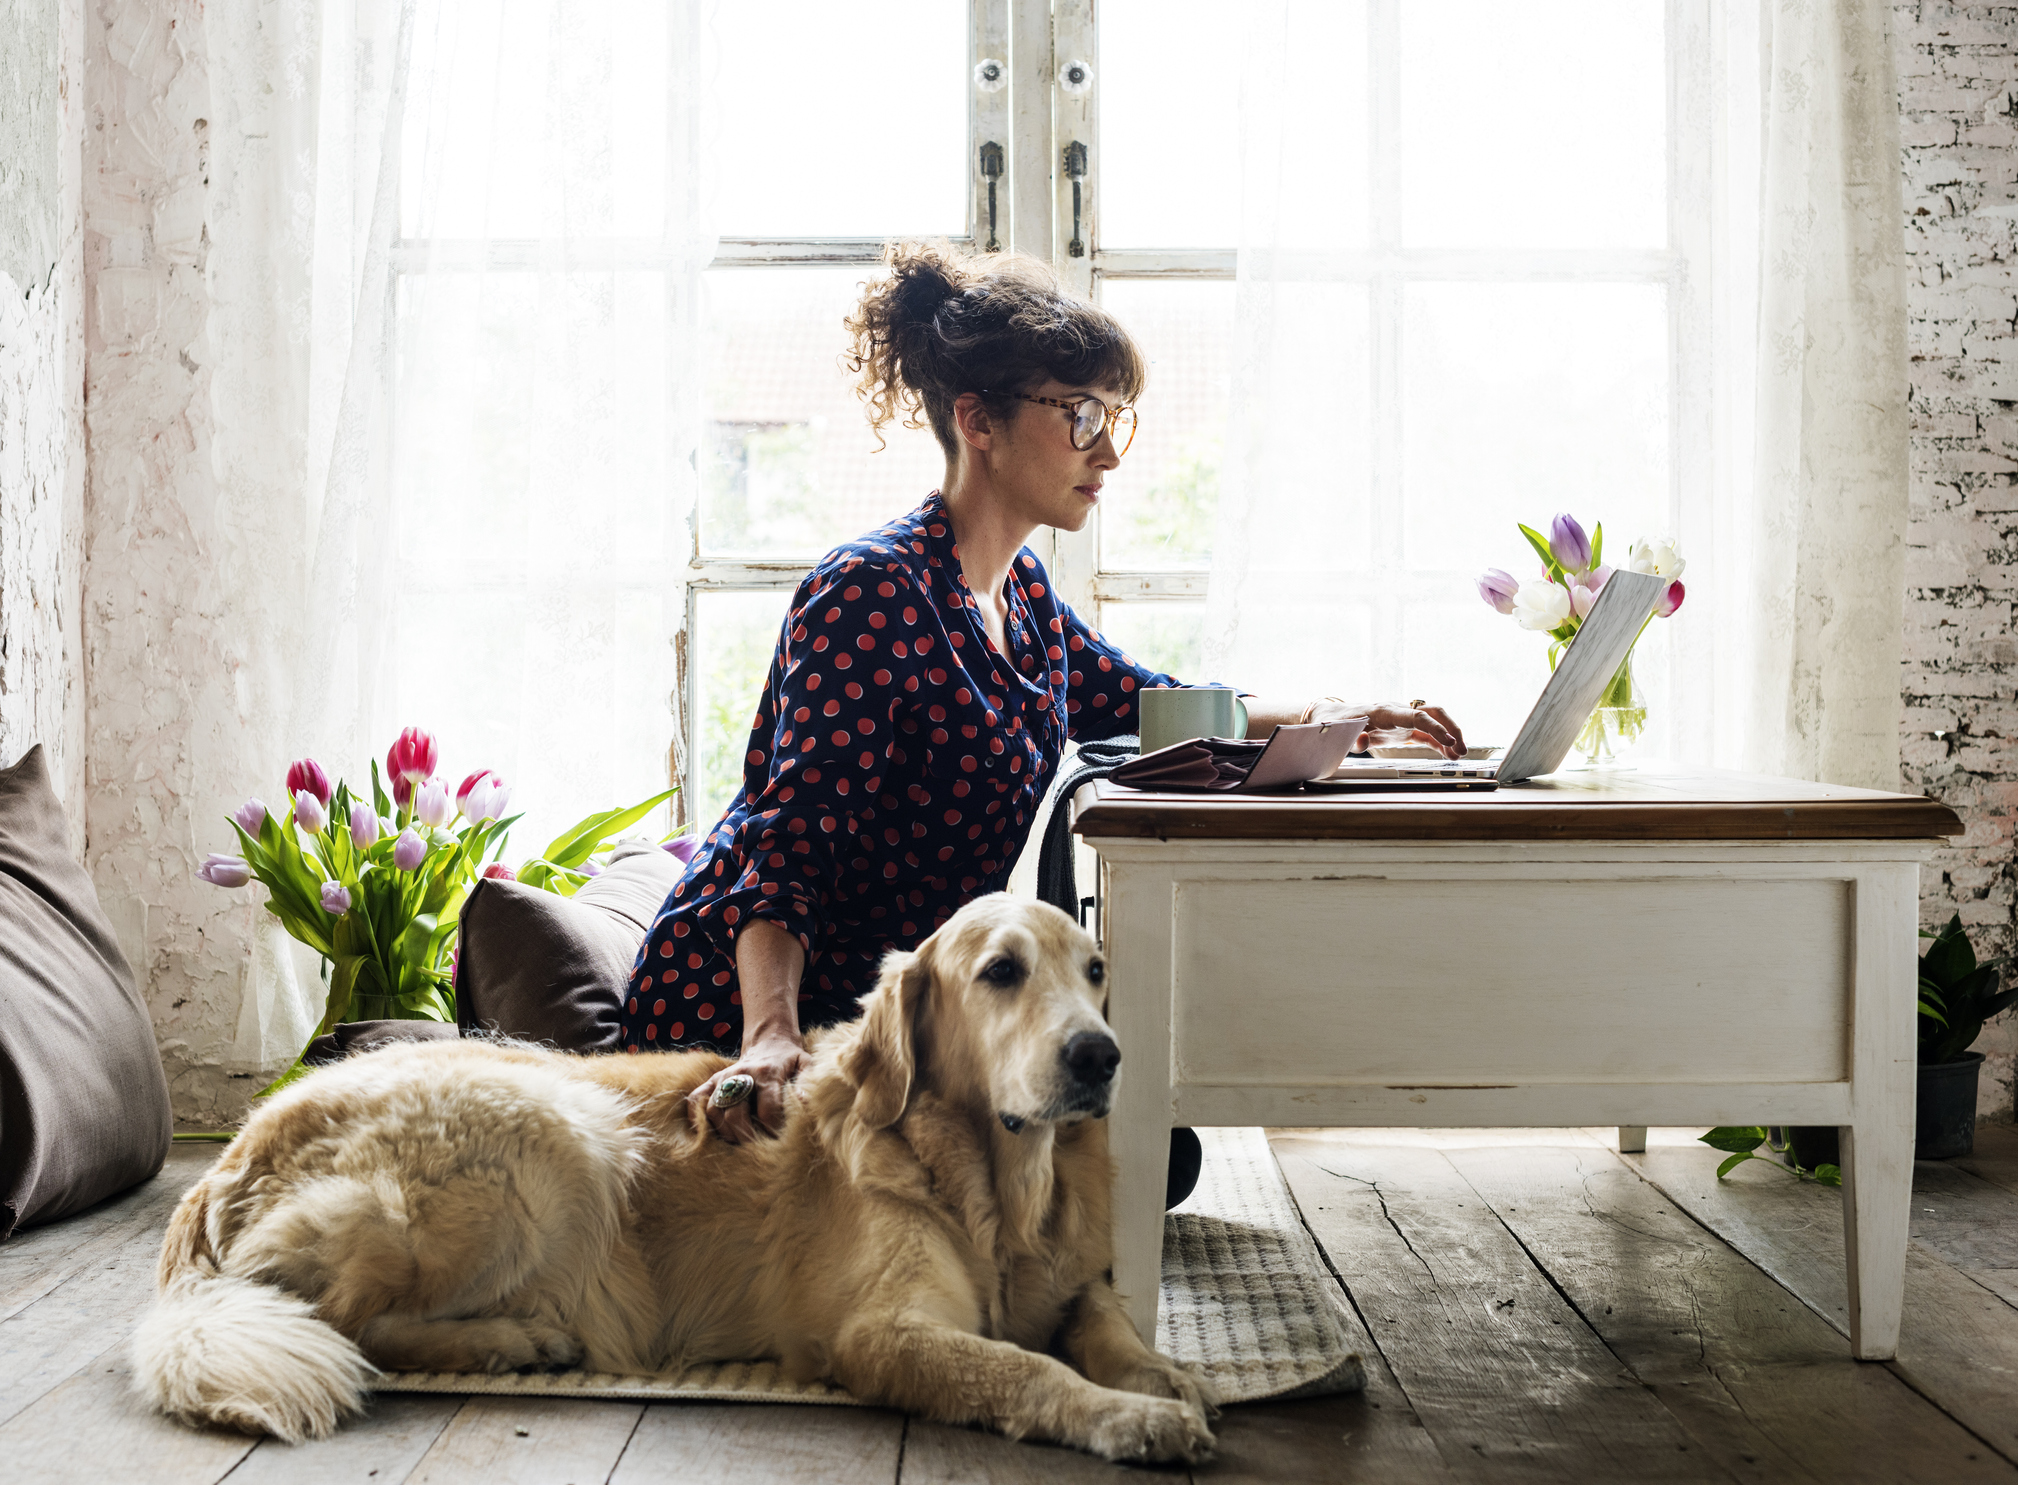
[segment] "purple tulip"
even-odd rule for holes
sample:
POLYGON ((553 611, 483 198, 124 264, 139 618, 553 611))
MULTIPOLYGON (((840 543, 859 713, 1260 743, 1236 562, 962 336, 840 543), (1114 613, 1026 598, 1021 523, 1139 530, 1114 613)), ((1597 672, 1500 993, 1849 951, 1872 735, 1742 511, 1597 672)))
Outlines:
POLYGON ((427 851, 426 841, 409 827, 401 832, 394 846, 393 855, 394 863, 399 870, 410 871, 419 867, 425 858, 427 851))
POLYGON ((359 800, 352 805, 349 818, 349 826, 353 841, 360 850, 368 848, 380 838, 379 822, 370 804, 359 800))
POLYGON ((232 814, 232 818, 249 837, 256 841, 260 838, 261 831, 268 812, 264 803, 256 798, 250 798, 232 814))
POLYGON ((298 795, 305 792, 313 795, 326 807, 330 800, 332 792, 328 776, 319 763, 312 759, 302 759, 294 763, 289 769, 286 780, 286 786, 290 795, 298 795))
POLYGON ((319 799, 312 793, 304 792, 295 797, 294 819, 302 829, 312 835, 319 834, 327 827, 329 820, 328 813, 319 799))
POLYGON ((592 878, 601 875, 604 869, 603 864, 592 859, 582 861, 579 870, 585 875, 592 878))
POLYGON ((1676 580, 1667 587, 1657 601, 1655 608, 1656 615, 1663 618, 1671 617, 1682 605, 1685 597, 1685 589, 1682 581, 1676 580))
POLYGON ((320 901, 324 910, 335 916, 340 916, 349 910, 352 904, 352 895, 342 883, 333 880, 322 883, 320 894, 320 901))
POLYGON ((1569 513, 1559 513, 1553 519, 1550 530, 1550 549, 1557 562, 1569 573, 1582 573, 1591 563, 1591 548, 1589 538, 1579 523, 1569 513))
POLYGON ((414 816, 429 827, 438 827, 445 825, 455 812, 447 787, 439 779, 430 778, 418 785, 413 797, 414 816))
POLYGON ((1490 567, 1477 580, 1477 589, 1482 600, 1503 615, 1512 613, 1515 596, 1520 586, 1517 580, 1502 570, 1490 567))
POLYGON ((212 853, 195 873, 202 879, 212 884, 227 888, 235 888, 245 886, 251 877, 250 867, 241 857, 212 853))

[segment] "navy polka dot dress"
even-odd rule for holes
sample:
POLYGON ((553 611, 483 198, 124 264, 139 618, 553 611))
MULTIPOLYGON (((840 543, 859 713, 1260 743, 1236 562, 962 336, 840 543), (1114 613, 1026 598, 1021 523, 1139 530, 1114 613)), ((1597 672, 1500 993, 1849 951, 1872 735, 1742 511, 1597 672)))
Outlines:
POLYGON ((850 1019, 891 948, 911 949, 970 899, 1003 888, 1070 737, 1091 741, 1136 732, 1139 689, 1179 683, 1137 664, 1090 629, 1050 591, 1044 568, 1026 548, 1011 567, 1007 657, 990 642, 961 570, 949 518, 937 493, 913 513, 831 553, 800 583, 781 634, 750 736, 742 786, 666 901, 635 963, 624 1006, 622 1043, 631 1052, 709 1045, 734 1054, 741 1048, 742 1012, 734 965, 736 932, 754 918, 770 919, 797 936, 808 955, 798 1003, 802 1028, 850 1019))

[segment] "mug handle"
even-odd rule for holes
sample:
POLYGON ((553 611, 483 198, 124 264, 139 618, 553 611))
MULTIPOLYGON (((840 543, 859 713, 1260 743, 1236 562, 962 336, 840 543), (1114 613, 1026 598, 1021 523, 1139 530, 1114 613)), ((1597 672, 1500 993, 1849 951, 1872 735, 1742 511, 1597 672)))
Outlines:
POLYGON ((1248 711, 1243 701, 1236 695, 1233 700, 1236 716, 1235 736, 1243 739, 1247 737, 1248 711))

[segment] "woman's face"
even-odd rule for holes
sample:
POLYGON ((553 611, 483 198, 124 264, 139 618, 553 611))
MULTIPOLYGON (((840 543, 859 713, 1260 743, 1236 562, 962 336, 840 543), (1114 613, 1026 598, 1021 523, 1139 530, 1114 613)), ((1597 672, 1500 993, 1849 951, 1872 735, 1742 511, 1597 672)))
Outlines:
MULTIPOLYGON (((1121 462, 1107 431, 1087 450, 1074 449, 1071 436, 1074 415, 1069 409, 1019 400, 1006 424, 995 422, 986 448, 975 450, 990 472, 991 482, 1011 513, 1031 523, 1075 532, 1085 526, 1097 502, 1106 474, 1121 462)), ((1101 398, 1111 409, 1124 405, 1121 392, 1112 386, 1075 385, 1051 379, 1031 389, 1029 395, 1072 401, 1091 395, 1101 398)))

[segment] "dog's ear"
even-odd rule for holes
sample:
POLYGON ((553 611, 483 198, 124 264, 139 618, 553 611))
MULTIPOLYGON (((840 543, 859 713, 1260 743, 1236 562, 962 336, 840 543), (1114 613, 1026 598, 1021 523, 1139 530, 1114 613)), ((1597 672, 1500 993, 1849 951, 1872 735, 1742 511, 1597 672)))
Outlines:
POLYGON ((898 1121, 908 1102, 915 1066, 913 1025, 930 983, 935 945, 929 939, 916 953, 892 952, 884 960, 878 985, 866 999, 860 1035, 841 1063, 844 1074, 856 1087, 855 1111, 862 1122, 872 1129, 883 1129, 898 1121))

